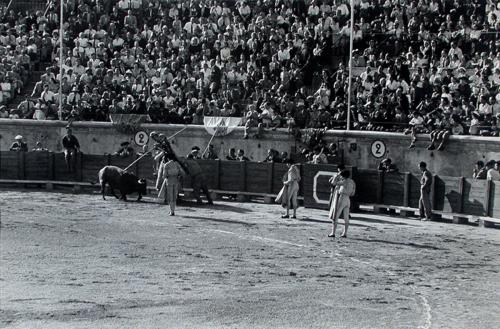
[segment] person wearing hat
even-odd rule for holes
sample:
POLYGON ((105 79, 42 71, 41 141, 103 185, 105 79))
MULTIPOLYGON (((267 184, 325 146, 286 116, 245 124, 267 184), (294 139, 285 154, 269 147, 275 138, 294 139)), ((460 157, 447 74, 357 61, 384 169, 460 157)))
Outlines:
POLYGON ((134 150, 130 145, 130 142, 126 141, 125 141, 120 144, 120 148, 112 155, 122 156, 120 157, 126 157, 134 155, 135 151, 134 150))
POLYGON ((378 169, 379 172, 387 172, 385 173, 395 172, 398 170, 396 166, 392 163, 392 159, 390 158, 385 158, 387 159, 383 159, 379 164, 378 169))
POLYGON ((10 148, 10 151, 25 152, 29 151, 28 150, 27 142, 26 144, 23 140, 23 136, 21 135, 17 135, 16 137, 15 135, 15 140, 12 144, 10 148))
POLYGON ((201 156, 199 154, 200 148, 197 146, 193 146, 190 152, 187 156, 187 158, 192 159, 201 159, 201 156))
POLYGON ((78 139, 72 134, 72 130, 70 125, 66 126, 67 134, 62 138, 62 143, 64 150, 65 160, 67 168, 70 173, 75 171, 75 160, 76 154, 80 152, 80 145, 78 139))
POLYGON ((3 105, 1 106, 0 107, 0 118, 9 118, 9 111, 7 107, 8 106, 3 105))

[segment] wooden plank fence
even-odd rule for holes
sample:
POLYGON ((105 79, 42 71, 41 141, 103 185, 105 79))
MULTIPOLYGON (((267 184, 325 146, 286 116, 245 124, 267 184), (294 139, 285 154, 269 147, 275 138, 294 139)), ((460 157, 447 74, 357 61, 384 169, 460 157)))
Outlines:
MULTIPOLYGON (((71 173, 67 171, 63 153, 41 152, 15 152, 5 151, 0 153, 0 179, 14 181, 22 180, 43 181, 66 181, 86 183, 97 183, 99 169, 108 164, 124 168, 134 161, 138 156, 124 158, 112 155, 102 155, 80 154, 75 158, 76 172, 71 173)), ((209 188, 217 191, 239 192, 251 195, 264 196, 276 195, 282 187, 282 179, 287 170, 287 165, 280 163, 265 163, 210 160, 200 160, 199 163, 206 177, 209 188)), ((500 182, 482 180, 460 177, 435 176, 432 191, 432 209, 438 212, 456 213, 468 215, 500 217, 500 182)), ((420 176, 408 173, 381 173, 375 170, 354 168, 349 168, 357 185, 356 202, 363 204, 377 204, 417 208, 420 195, 420 176)), ((299 195, 304 197, 304 206, 314 208, 327 208, 330 193, 329 178, 337 172, 337 165, 321 165, 303 164, 299 166, 302 176, 299 195)), ((155 180, 154 172, 155 164, 152 156, 146 156, 129 169, 129 171, 147 180, 149 186, 154 186, 155 180)), ((184 185, 189 186, 190 181, 188 177, 184 185)))

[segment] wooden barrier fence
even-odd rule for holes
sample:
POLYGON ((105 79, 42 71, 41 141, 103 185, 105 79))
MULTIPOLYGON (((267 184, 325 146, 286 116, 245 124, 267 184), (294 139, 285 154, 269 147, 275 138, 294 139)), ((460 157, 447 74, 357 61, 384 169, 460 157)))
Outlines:
MULTIPOLYGON (((7 152, 0 152, 0 180, 29 180, 85 182, 94 183, 98 181, 97 173, 104 165, 114 165, 124 168, 137 158, 105 155, 79 154, 76 159, 76 173, 67 172, 63 153, 41 152, 7 152)), ((500 182, 458 177, 435 176, 432 189, 432 205, 434 211, 480 216, 500 217, 500 182)), ((287 171, 286 165, 279 163, 264 163, 209 160, 198 161, 206 175, 208 187, 214 190, 233 192, 241 192, 257 195, 276 195, 282 187, 283 176, 287 171)), ((420 195, 420 177, 410 173, 381 173, 375 170, 353 168, 349 168, 357 185, 356 202, 363 204, 377 204, 417 208, 420 195)), ((327 208, 330 191, 328 181, 337 171, 337 165, 322 165, 300 164, 301 176, 299 196, 303 196, 305 206, 313 208, 327 208)), ((153 157, 149 156, 142 159, 130 168, 131 172, 148 181, 148 185, 153 186, 155 181, 153 157)), ((190 184, 189 177, 185 183, 190 184)))

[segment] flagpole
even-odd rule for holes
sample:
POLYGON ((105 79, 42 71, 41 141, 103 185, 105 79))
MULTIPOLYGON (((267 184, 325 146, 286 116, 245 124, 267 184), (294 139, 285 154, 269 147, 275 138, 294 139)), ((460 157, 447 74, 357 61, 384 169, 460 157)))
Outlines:
POLYGON ((347 125, 346 130, 348 131, 350 130, 351 120, 351 110, 350 112, 351 104, 351 95, 352 89, 351 91, 352 83, 352 55, 353 49, 354 17, 354 0, 350 0, 351 9, 350 28, 350 36, 349 59, 349 68, 348 93, 347 116, 347 125))
POLYGON ((59 115, 59 120, 62 120, 62 107, 63 99, 62 90, 63 68, 63 9, 64 5, 63 4, 63 0, 60 0, 60 33, 59 37, 60 37, 59 43, 60 41, 59 62, 59 75, 60 79, 59 84, 59 110, 58 117, 59 115))

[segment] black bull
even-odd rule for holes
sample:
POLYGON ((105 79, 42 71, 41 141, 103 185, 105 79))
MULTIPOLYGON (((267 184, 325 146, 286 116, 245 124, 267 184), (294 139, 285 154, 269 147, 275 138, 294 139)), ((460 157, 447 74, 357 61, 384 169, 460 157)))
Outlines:
POLYGON ((137 202, 141 200, 143 195, 147 195, 147 183, 144 179, 140 179, 135 175, 129 173, 118 167, 114 166, 105 166, 100 170, 98 175, 101 188, 101 192, 104 200, 105 200, 105 187, 107 183, 110 186, 112 195, 118 198, 118 196, 114 193, 114 189, 118 189, 121 194, 121 199, 127 201, 126 195, 137 192, 138 196, 137 202))

